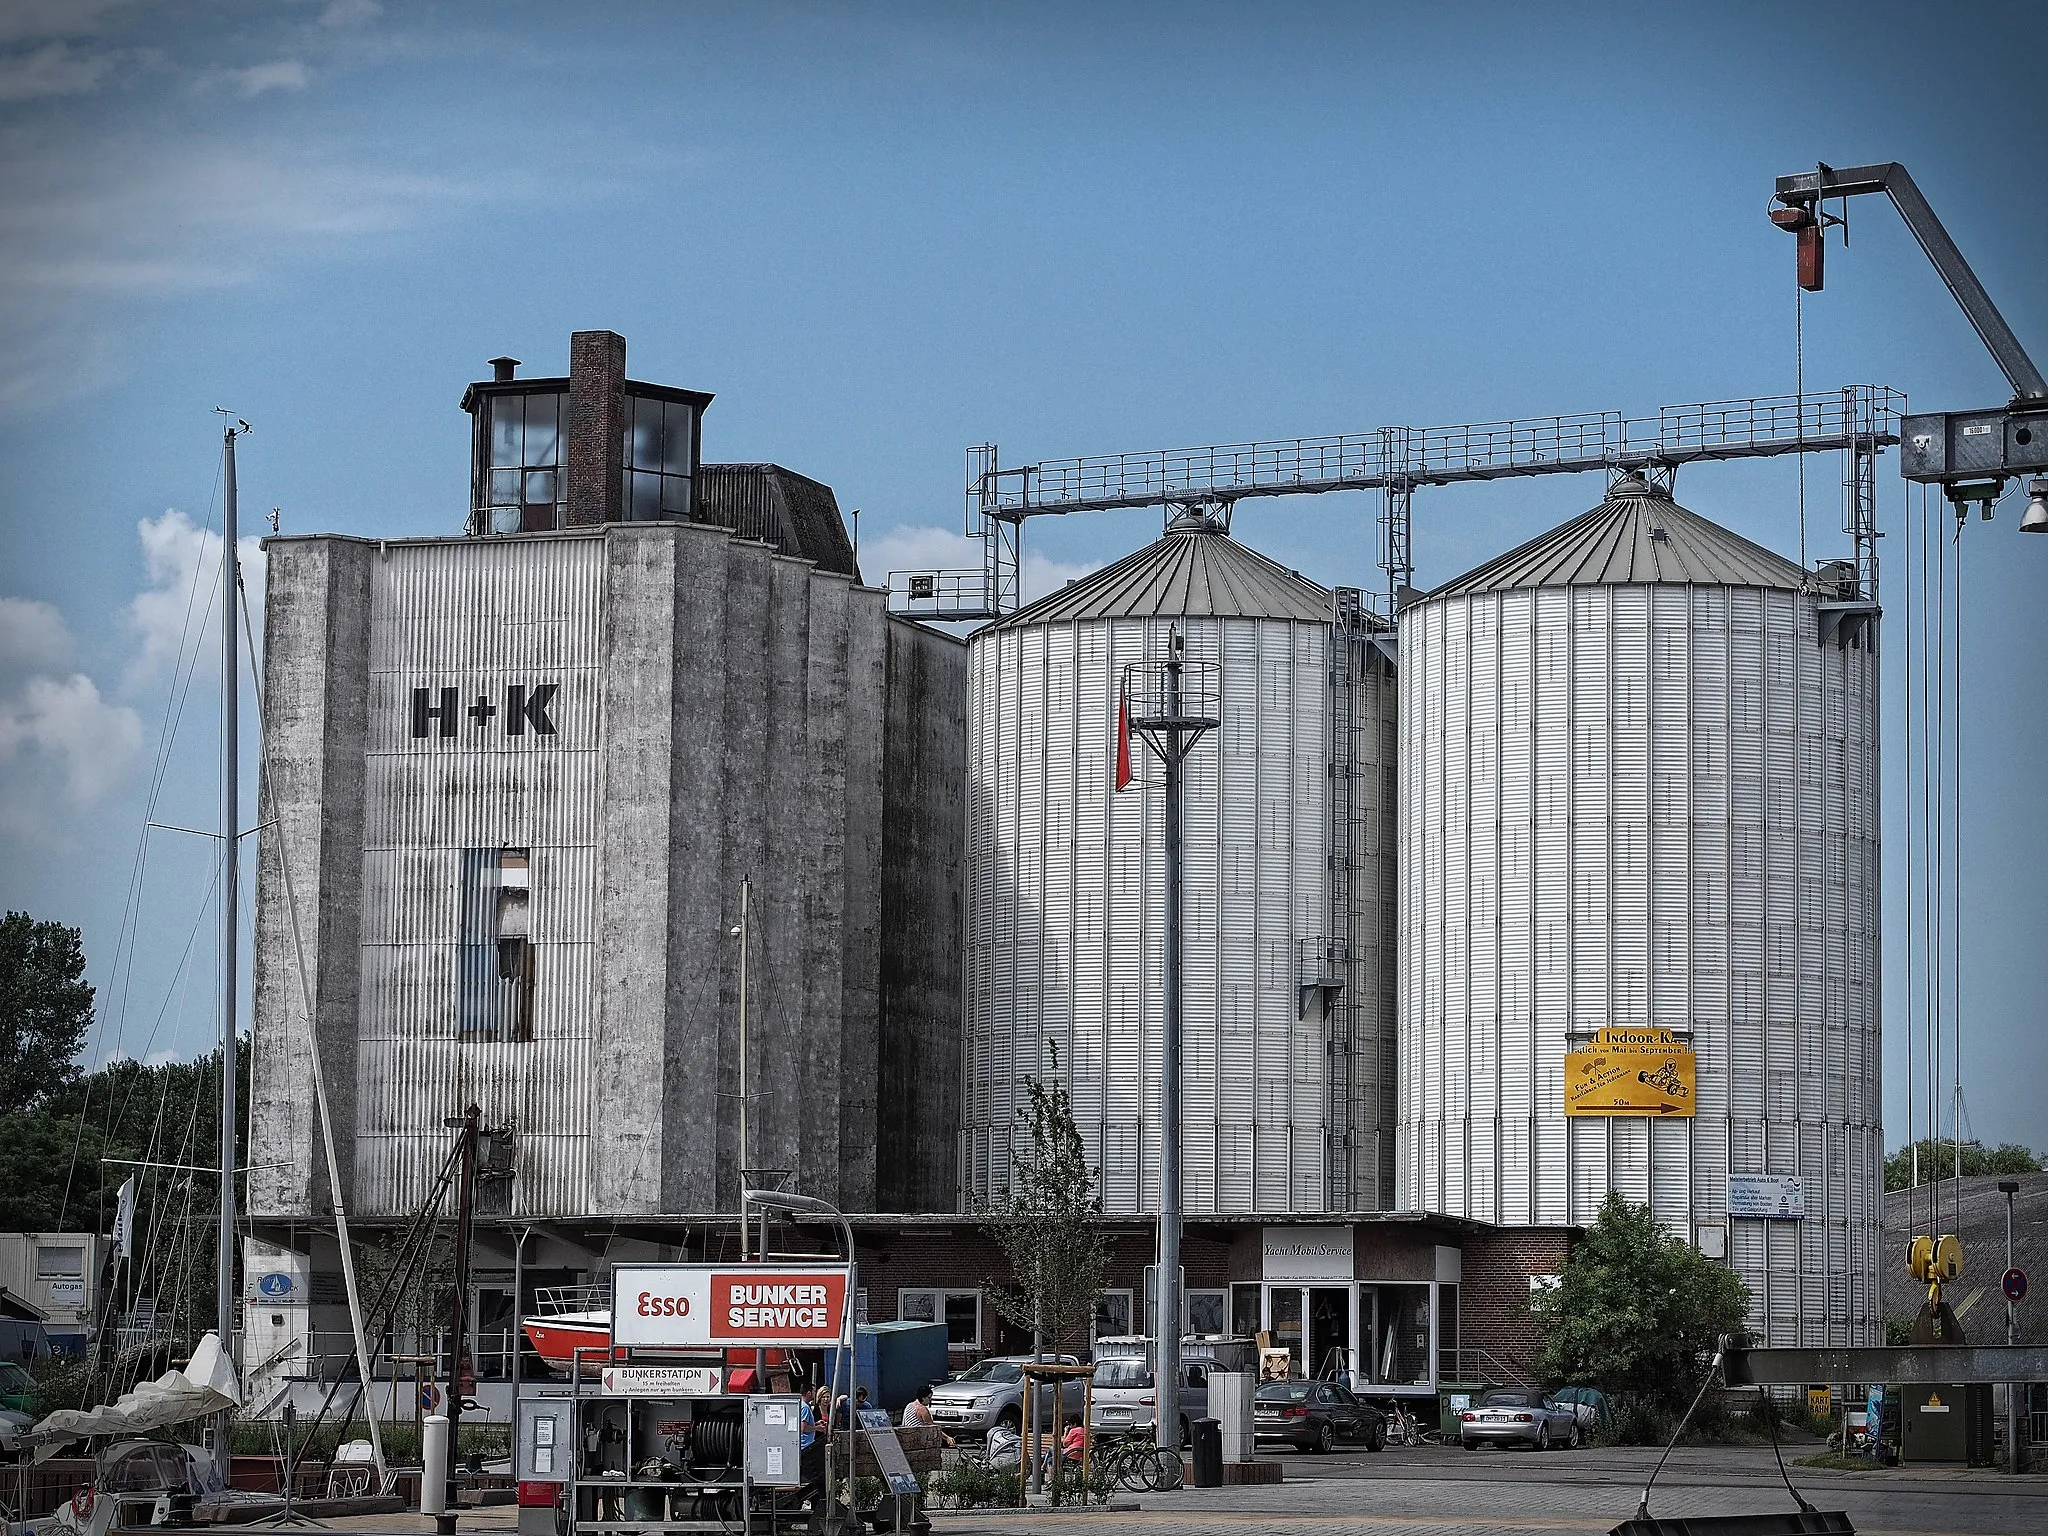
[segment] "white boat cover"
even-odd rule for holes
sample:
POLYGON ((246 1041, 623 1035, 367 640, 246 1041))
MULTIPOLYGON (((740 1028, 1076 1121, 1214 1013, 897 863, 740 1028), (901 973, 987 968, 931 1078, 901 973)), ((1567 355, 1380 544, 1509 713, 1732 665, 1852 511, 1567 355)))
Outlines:
POLYGON ((135 1435, 240 1406, 241 1394, 232 1365, 214 1332, 203 1335, 186 1366, 139 1385, 113 1403, 86 1410, 58 1409, 38 1423, 28 1437, 36 1446, 38 1460, 52 1454, 59 1446, 74 1439, 112 1434, 135 1435))

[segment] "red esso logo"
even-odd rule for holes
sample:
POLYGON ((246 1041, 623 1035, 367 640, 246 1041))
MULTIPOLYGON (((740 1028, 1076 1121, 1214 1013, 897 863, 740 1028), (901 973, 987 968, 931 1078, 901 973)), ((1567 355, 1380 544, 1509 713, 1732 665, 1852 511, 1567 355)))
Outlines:
POLYGON ((661 1296, 644 1291, 638 1294, 636 1314, 643 1317, 683 1317, 689 1314, 690 1307, 688 1296, 661 1296))

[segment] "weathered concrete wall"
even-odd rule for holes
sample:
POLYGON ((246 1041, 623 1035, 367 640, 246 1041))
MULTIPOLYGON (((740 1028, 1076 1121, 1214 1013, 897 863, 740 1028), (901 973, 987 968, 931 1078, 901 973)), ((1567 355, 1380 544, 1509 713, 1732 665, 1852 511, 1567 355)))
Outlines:
POLYGON ((637 1214, 660 1209, 664 1163, 665 1020, 671 995, 672 823, 676 698, 677 547, 670 529, 630 527, 605 536, 600 866, 602 886, 597 972, 600 991, 592 1077, 594 1091, 592 1193, 598 1209, 637 1214))
POLYGON ((884 772, 887 618, 884 592, 855 588, 850 593, 847 623, 844 729, 845 795, 842 841, 842 1019, 838 1157, 844 1198, 858 1208, 877 1208, 878 1104, 882 852, 885 797, 884 772))
POLYGON ((733 614, 728 579, 728 536, 718 531, 654 524, 648 531, 668 544, 672 561, 668 591, 672 618, 667 628, 670 698, 664 715, 670 774, 659 847, 667 866, 668 903, 663 938, 669 977, 662 1015, 651 1023, 650 1036, 660 1043, 658 1115, 662 1122, 659 1210, 716 1209, 717 1126, 722 1119, 721 1074, 725 1049, 720 1008, 723 980, 732 965, 734 945, 725 935, 729 900, 722 879, 722 861, 732 808, 746 801, 728 781, 727 702, 730 679, 707 659, 721 656, 733 614))
POLYGON ((879 1011, 876 1129, 878 1210, 924 1211, 952 1209, 958 1199, 957 1158, 962 1096, 962 974, 966 822, 968 649, 960 640, 907 621, 890 619, 886 626, 881 828, 879 1011))
POLYGON ((364 739, 368 694, 370 544, 336 540, 279 539, 267 544, 263 819, 275 822, 259 833, 250 1108, 253 1145, 264 1149, 251 1171, 248 1196, 252 1216, 319 1214, 333 1202, 321 1154, 300 970, 302 959, 318 1022, 318 1037, 345 1194, 354 1156, 360 975, 358 955, 362 870, 364 739), (295 944, 280 859, 288 860, 299 935, 295 944))
MULTIPOLYGON (((751 1167, 789 1170, 789 1187, 859 1210, 944 1207, 951 1201, 959 1092, 959 937, 963 834, 965 647, 886 617, 884 594, 715 528, 676 524, 616 524, 574 536, 377 543, 335 538, 280 541, 271 597, 272 744, 302 903, 322 1002, 323 1047, 361 1215, 399 1216, 416 1204, 448 1141, 442 1119, 471 1098, 521 1139, 508 1216, 623 1217, 735 1209, 739 1168, 738 911, 741 880, 753 885, 749 1050, 751 1167), (465 1035, 457 1005, 463 859, 505 847, 531 849, 536 1004, 529 1037, 465 1035), (506 689, 560 678, 552 734, 510 733, 506 689), (426 688, 438 714, 424 736, 413 732, 413 690, 426 688), (444 687, 459 704, 440 729, 444 687)), ((310 1076, 292 1031, 288 936, 270 839, 258 900, 258 1159, 287 1162, 255 1208, 268 1217, 315 1212, 310 1076)))

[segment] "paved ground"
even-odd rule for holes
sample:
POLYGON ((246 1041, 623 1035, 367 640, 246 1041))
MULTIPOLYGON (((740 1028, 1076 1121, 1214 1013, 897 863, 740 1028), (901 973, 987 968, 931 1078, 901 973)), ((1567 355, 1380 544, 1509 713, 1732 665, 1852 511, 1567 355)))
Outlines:
MULTIPOLYGON (((1006 1516, 959 1515, 937 1522, 945 1536, 1018 1536, 1094 1529, 1169 1530, 1189 1536, 1250 1536, 1266 1532, 1299 1532, 1325 1536, 1443 1536, 1447 1533, 1606 1532, 1633 1513, 1657 1451, 1629 1448, 1535 1454, 1433 1447, 1318 1457, 1281 1454, 1287 1481, 1280 1485, 1139 1496, 1135 1513, 1088 1516, 1030 1512, 1006 1516)), ((2048 1476, 2007 1479, 1995 1474, 1898 1470, 1869 1473, 1826 1473, 1791 1466, 1793 1481, 1817 1508, 1847 1510, 1860 1532, 2035 1536, 2048 1531, 2048 1476)), ((1674 1451, 1652 1493, 1651 1512, 1660 1516, 1713 1515, 1795 1510, 1767 1446, 1674 1451)))
MULTIPOLYGON (((1137 1508, 1077 1513, 1044 1510, 934 1515, 937 1536, 1059 1536, 1079 1532, 1173 1532, 1183 1536, 1261 1536, 1270 1532, 1309 1536, 1511 1536, 1534 1532, 1605 1532, 1632 1514, 1657 1451, 1623 1448, 1535 1454, 1431 1448, 1314 1457, 1281 1454, 1287 1480, 1280 1485, 1135 1496, 1137 1508)), ((1794 1482, 1817 1508, 1847 1510, 1859 1531, 1904 1536, 2037 1536, 2048 1531, 2048 1474, 2009 1478, 1997 1473, 1900 1469, 1867 1473, 1833 1473, 1790 1467, 1794 1482)), ((1795 1509, 1767 1446, 1685 1449, 1673 1453, 1652 1494, 1651 1511, 1658 1516, 1719 1515, 1795 1509)), ((326 1522, 348 1536, 422 1536, 432 1524, 417 1517, 366 1516, 326 1522)), ((500 1507, 462 1513, 459 1529, 481 1536, 503 1536, 515 1527, 516 1511, 500 1507)))

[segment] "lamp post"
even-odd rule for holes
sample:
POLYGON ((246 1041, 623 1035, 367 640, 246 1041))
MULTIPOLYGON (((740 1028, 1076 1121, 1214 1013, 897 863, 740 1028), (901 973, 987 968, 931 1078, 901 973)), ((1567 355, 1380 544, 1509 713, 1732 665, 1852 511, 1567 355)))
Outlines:
MULTIPOLYGON (((852 1481, 855 1450, 852 1379, 855 1359, 854 1321, 857 1280, 857 1265, 853 1233, 847 1216, 834 1205, 819 1198, 788 1191, 742 1189, 741 1224, 744 1233, 748 1205, 781 1210, 797 1216, 811 1215, 838 1222, 845 1245, 847 1273, 842 1315, 840 1347, 845 1361, 848 1408, 846 1432, 847 1479, 852 1481)), ((836 1502, 836 1481, 832 1458, 827 1456, 825 1496, 828 1508, 836 1502)), ((829 1406, 826 1430, 828 1447, 831 1439, 829 1406)))
POLYGON ((1189 713, 1184 693, 1184 638, 1175 625, 1169 631, 1162 692, 1155 710, 1129 721, 1165 768, 1165 935, 1160 1105, 1160 1182, 1156 1297, 1155 1384, 1158 1447, 1176 1453, 1180 1448, 1179 1381, 1181 1328, 1180 1243, 1180 1078, 1182 1007, 1182 781, 1185 758, 1197 741, 1220 723, 1213 715, 1189 713))
MULTIPOLYGON (((2021 1383, 2009 1382, 2007 1386, 2008 1402, 2007 1429, 2007 1473, 2012 1474, 2022 1471, 2022 1397, 2025 1389, 2021 1383)), ((2005 1197, 2006 1270, 2010 1272, 2014 1267, 2013 1228, 2014 1218, 2014 1199, 2020 1188, 2017 1180, 2002 1180, 1998 1187, 2005 1197)), ((2016 1343, 2016 1304, 2008 1293, 2006 1301, 2006 1343, 2010 1347, 2016 1343)))

